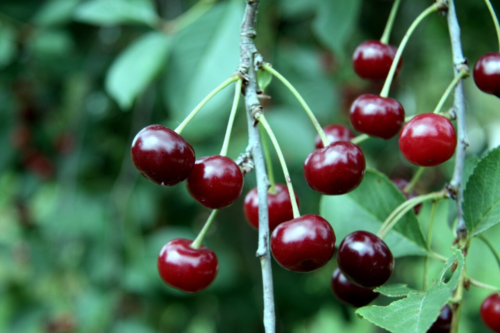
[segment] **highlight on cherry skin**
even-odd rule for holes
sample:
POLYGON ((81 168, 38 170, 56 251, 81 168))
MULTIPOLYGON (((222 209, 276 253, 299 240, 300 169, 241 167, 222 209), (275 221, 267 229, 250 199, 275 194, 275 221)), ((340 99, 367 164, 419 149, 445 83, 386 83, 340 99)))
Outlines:
MULTIPOLYGON (((275 193, 267 192, 268 200, 268 207, 269 229, 271 233, 279 224, 293 219, 293 211, 289 193, 286 184, 276 184, 274 185, 275 193)), ((257 230, 259 225, 258 202, 258 192, 256 186, 253 189, 249 191, 245 197, 244 204, 244 215, 249 224, 257 230)), ((296 192, 295 195, 297 203, 300 209, 300 202, 296 192)))
MULTIPOLYGON (((357 75, 362 78, 377 81, 382 81, 386 79, 398 48, 388 44, 384 44, 376 40, 369 40, 360 44, 355 50, 353 56, 353 68, 357 75)), ((402 57, 397 66, 395 77, 397 76, 402 66, 402 57)))
POLYGON ((273 256, 277 263, 287 270, 298 272, 309 272, 317 269, 325 265, 333 256, 335 249, 335 243, 336 239, 334 231, 329 222, 320 216, 312 214, 307 214, 280 224, 272 233, 271 238, 270 245, 273 256))
POLYGON ((132 142, 131 151, 131 155, 133 163, 138 171, 147 179, 156 184, 163 186, 173 186, 186 179, 194 166, 195 160, 195 152, 191 145, 181 136, 174 131, 161 125, 150 125, 139 131, 132 142))
POLYGON ((480 312, 481 318, 483 322, 487 327, 495 332, 500 333, 500 296, 497 292, 487 297, 483 302, 480 308, 480 312))
POLYGON ((482 91, 489 94, 492 94, 500 98, 500 53, 496 52, 497 53, 488 53, 479 58, 474 67, 473 76, 476 86, 482 91))
MULTIPOLYGON (((332 124, 322 128, 329 142, 332 143, 339 141, 349 141, 355 137, 355 134, 347 127, 343 125, 337 124, 332 124)), ((320 136, 318 134, 315 139, 315 148, 317 149, 324 148, 324 146, 320 136)))
POLYGON ((344 276, 338 267, 333 273, 331 280, 331 288, 333 292, 338 299, 344 303, 353 307, 359 307, 366 306, 379 296, 379 293, 375 292, 371 289, 360 287, 352 283, 344 276))
POLYGON ((157 262, 157 266, 160 277, 166 284, 179 290, 189 293, 194 293, 199 292, 205 289, 215 280, 218 270, 218 261, 214 252, 203 245, 198 249, 191 248, 192 241, 187 239, 178 238, 170 241, 163 246, 159 254, 157 262))

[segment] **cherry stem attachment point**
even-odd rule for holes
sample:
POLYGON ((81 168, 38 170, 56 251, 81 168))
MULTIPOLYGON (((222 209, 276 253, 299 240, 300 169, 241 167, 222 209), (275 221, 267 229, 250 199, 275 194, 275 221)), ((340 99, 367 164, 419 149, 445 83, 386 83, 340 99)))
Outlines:
POLYGON ((292 206, 293 214, 294 218, 300 217, 300 213, 295 195, 292 184, 290 175, 281 149, 273 132, 271 128, 264 115, 260 114, 256 118, 259 122, 263 126, 271 140, 275 149, 281 164, 287 186, 289 193, 292 206))
POLYGON ((408 184, 403 190, 403 192, 408 194, 409 193, 412 191, 418 182, 425 169, 424 167, 419 167, 419 168, 412 178, 408 184))
MULTIPOLYGON (((437 210, 438 202, 433 202, 431 209, 429 220, 429 224, 427 232, 427 237, 426 242, 427 248, 430 252, 431 246, 431 242, 432 232, 434 221, 436 210, 437 210)), ((427 283, 428 269, 429 257, 427 256, 426 255, 424 264, 423 289, 425 292, 427 289, 427 283)))
POLYGON ((194 249, 199 249, 205 236, 209 229, 219 210, 215 209, 214 209, 209 216, 202 229, 199 233, 195 240, 191 243, 190 247, 194 249))
POLYGON ((362 134, 360 135, 359 135, 350 140, 351 142, 352 143, 357 145, 365 141, 371 137, 366 134, 362 134))
POLYGON ((274 172, 269 148, 268 143, 266 137, 265 129, 263 128, 261 124, 259 124, 259 128, 261 133, 261 137, 262 145, 263 150, 266 163, 267 173, 270 186, 268 190, 268 193, 272 194, 276 194, 275 183, 274 172))
POLYGON ((483 235, 479 235, 478 238, 489 248, 496 260, 500 269, 500 256, 498 252, 496 250, 491 242, 483 235))
POLYGON ((387 22, 382 36, 380 40, 380 42, 384 44, 388 44, 394 21, 399 7, 400 1, 401 0, 395 0, 392 6, 390 14, 387 22))
POLYGON ((234 121, 240 98, 241 94, 242 83, 242 79, 240 79, 236 82, 235 89, 235 93, 228 123, 224 140, 220 155, 222 156, 226 156, 230 140, 232 128, 233 128, 234 121))
POLYGON ((401 42, 398 48, 387 77, 381 92, 380 96, 385 98, 388 97, 391 85, 399 62, 402 54, 407 43, 412 34, 421 21, 429 15, 442 7, 441 3, 437 2, 432 5, 422 12, 413 22, 408 29, 401 42))
POLYGON ((270 73, 281 81, 292 93, 297 99, 300 103, 310 118, 313 124, 323 143, 324 147, 327 147, 330 143, 325 134, 321 126, 316 118, 314 114, 305 101, 292 84, 269 64, 265 62, 262 66, 262 70, 263 69, 270 73))
POLYGON ((485 0, 486 5, 488 8, 495 26, 498 40, 499 46, 499 50, 500 48, 500 25, 498 19, 496 15, 493 7, 490 1, 491 0, 485 0))
POLYGON ((438 114, 441 110, 445 102, 454 88, 458 83, 461 79, 467 77, 469 74, 468 70, 461 70, 454 78, 449 85, 443 94, 440 100, 434 110, 433 113, 438 114))
POLYGON ((233 75, 227 79, 223 82, 206 96, 189 114, 175 130, 176 134, 180 134, 187 125, 196 115, 210 99, 211 99, 230 84, 240 79, 239 75, 233 75))

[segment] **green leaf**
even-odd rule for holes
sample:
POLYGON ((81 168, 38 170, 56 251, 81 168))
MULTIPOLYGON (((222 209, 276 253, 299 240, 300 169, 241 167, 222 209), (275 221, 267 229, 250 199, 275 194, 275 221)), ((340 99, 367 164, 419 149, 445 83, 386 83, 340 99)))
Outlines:
POLYGON ((266 71, 260 70, 258 72, 257 70, 257 75, 258 85, 261 91, 264 92, 272 81, 272 74, 266 71))
POLYGON ((423 292, 421 292, 410 288, 405 284, 393 284, 391 285, 384 285, 375 289, 374 291, 384 295, 384 296, 391 297, 406 297, 406 296, 411 293, 418 294, 423 292))
POLYGON ((155 11, 154 4, 151 0, 91 0, 77 7, 74 13, 74 19, 78 21, 97 25, 112 26, 122 24, 141 24, 153 27, 158 23, 159 19, 155 11))
MULTIPOLYGON (((463 175, 462 180, 462 184, 466 185, 475 168, 479 161, 479 157, 476 155, 472 155, 466 159, 464 165, 463 175)), ((455 200, 448 200, 448 225, 452 226, 457 217, 457 205, 455 200)))
POLYGON ((53 0, 44 4, 37 12, 33 20, 35 24, 42 26, 50 26, 62 24, 67 22, 71 20, 72 15, 80 0, 53 0))
MULTIPOLYGON (((320 213, 332 224, 339 242, 348 234, 357 230, 365 230, 373 233, 377 232, 384 221, 396 207, 405 201, 404 196, 386 176, 376 171, 367 170, 362 182, 357 189, 345 195, 339 196, 323 196, 320 203, 320 213)), ((425 255, 427 246, 419 224, 413 210, 409 210, 384 239, 395 257, 400 257, 410 255, 425 255)))
POLYGON ((122 52, 114 62, 108 72, 106 78, 106 90, 118 103, 122 109, 126 109, 130 108, 135 98, 145 90, 163 68, 166 62, 171 49, 171 41, 169 37, 157 32, 150 32, 139 39, 122 52))
POLYGON ((466 185, 464 193, 464 201, 462 206, 464 211, 464 217, 469 235, 474 236, 483 232, 500 222, 500 147, 496 147, 490 153, 480 160, 469 179, 466 185))
POLYGON ((0 24, 0 69, 10 64, 14 60, 16 53, 17 48, 16 47, 16 37, 14 31, 11 27, 4 25, 0 24))

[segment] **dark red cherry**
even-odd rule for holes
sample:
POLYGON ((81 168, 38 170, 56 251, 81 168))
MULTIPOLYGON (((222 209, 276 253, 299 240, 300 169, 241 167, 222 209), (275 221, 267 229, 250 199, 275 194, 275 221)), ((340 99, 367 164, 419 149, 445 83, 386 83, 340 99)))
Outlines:
POLYGON ((344 194, 353 190, 361 183, 366 168, 364 156, 360 148, 351 142, 341 141, 337 141, 325 148, 317 149, 310 153, 306 159, 304 165, 304 173, 306 181, 312 189, 326 195, 333 195, 344 194))
POLYGON ((157 265, 160 276, 165 283, 184 292, 193 293, 201 291, 207 288, 214 280, 218 271, 218 261, 214 252, 202 245, 198 250, 191 247, 192 241, 185 239, 174 239, 164 245, 159 254, 157 265))
POLYGON ((363 94, 356 99, 353 103, 350 110, 350 121, 355 130, 373 136, 385 139, 389 139, 395 136, 399 131, 404 123, 405 117, 405 112, 402 106, 397 100, 390 98, 385 98, 378 95, 370 94, 363 94))
POLYGON ((337 268, 333 273, 331 280, 331 287, 333 292, 338 299, 343 302, 351 306, 356 307, 361 307, 367 305, 379 296, 379 294, 370 289, 360 287, 352 283, 343 275, 341 271, 337 268))
POLYGON ((500 53, 488 53, 479 58, 474 67, 473 74, 474 80, 478 88, 484 92, 495 95, 500 98, 500 53))
POLYGON ((500 333, 500 294, 492 294, 485 299, 482 304, 480 309, 480 313, 482 320, 486 326, 495 332, 500 333))
POLYGON ((271 236, 271 248, 274 258, 283 268, 297 272, 309 272, 324 266, 333 256, 335 248, 335 234, 330 224, 323 218, 317 215, 308 214, 280 224, 273 232, 271 236))
POLYGON ((427 332, 428 333, 449 333, 451 328, 451 324, 453 316, 453 313, 451 309, 448 305, 445 305, 441 310, 440 315, 427 332))
POLYGON ((194 165, 195 159, 195 154, 193 149, 187 141, 174 131, 161 125, 150 125, 141 130, 135 137, 132 143, 131 151, 132 161, 139 172, 147 179, 154 183, 164 186, 172 186, 186 179, 194 165))
POLYGON ((382 285, 389 279, 392 274, 394 266, 394 260, 391 252, 385 242, 375 235, 366 231, 355 231, 344 238, 339 247, 337 255, 338 266, 346 277, 352 282, 359 286, 366 288, 374 288, 382 285))
MULTIPOLYGON (((293 213, 292 206, 288 190, 286 184, 275 184, 275 193, 268 193, 268 201, 269 229, 271 233, 279 224, 293 219, 293 213)), ((258 194, 256 186, 246 195, 244 203, 244 213, 247 220, 255 229, 258 229, 259 224, 258 205, 258 194)), ((299 200, 297 195, 295 192, 295 196, 298 206, 300 206, 299 200)))
POLYGON ((450 121, 444 117, 440 115, 432 113, 427 113, 418 115, 409 121, 403 128, 399 137, 399 146, 402 153, 408 161, 419 166, 429 167, 438 165, 446 161, 452 157, 455 151, 457 140, 455 130, 450 121))
MULTIPOLYGON (((331 143, 339 141, 349 141, 356 136, 354 134, 350 129, 345 126, 338 124, 333 124, 323 128, 323 129, 328 140, 331 143)), ((324 148, 324 146, 319 135, 317 135, 315 141, 315 148, 317 149, 324 148)))
POLYGON ((187 187, 189 192, 193 198, 206 207, 214 209, 220 209, 228 206, 235 202, 241 194, 243 187, 243 175, 238 165, 231 159, 227 157, 219 155, 214 155, 201 158, 197 160, 187 180, 187 187))
MULTIPOLYGON (((364 79, 374 80, 378 81, 385 80, 388 74, 397 51, 397 47, 390 45, 381 43, 380 41, 372 40, 361 43, 355 50, 353 57, 353 67, 358 76, 364 79)), ((396 71, 395 75, 396 77, 402 65, 402 59, 400 59, 396 71)))
MULTIPOLYGON (((407 200, 411 199, 417 196, 418 196, 418 194, 414 189, 409 193, 404 192, 405 187, 410 183, 406 180, 401 178, 392 178, 391 180, 399 190, 400 190, 407 200)), ((414 206, 414 210, 415 214, 419 214, 420 210, 421 210, 422 204, 418 204, 417 206, 414 206)))

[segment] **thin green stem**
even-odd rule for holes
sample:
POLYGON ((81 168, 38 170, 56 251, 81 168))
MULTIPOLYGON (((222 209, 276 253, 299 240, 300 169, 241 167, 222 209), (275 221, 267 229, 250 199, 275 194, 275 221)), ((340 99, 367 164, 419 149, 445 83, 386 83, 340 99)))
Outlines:
POLYGON ((208 11, 214 5, 217 0, 201 0, 184 13, 172 21, 166 22, 165 33, 169 34, 173 34, 178 32, 184 29, 196 21, 208 11))
MULTIPOLYGON (((433 202, 429 218, 429 224, 427 233, 427 237, 426 241, 427 249, 430 250, 431 246, 431 240, 434 221, 436 210, 437 210, 438 202, 433 202)), ((428 266, 429 262, 429 257, 427 256, 426 255, 424 265, 423 290, 426 291, 427 289, 428 266)))
POLYGON ((351 142, 357 145, 365 141, 371 137, 366 134, 362 134, 357 136, 352 139, 351 138, 351 142))
POLYGON ((497 293, 500 292, 500 288, 490 285, 483 283, 468 276, 465 278, 470 281, 471 285, 473 285, 477 287, 485 289, 490 290, 496 291, 497 293))
POLYGON ((395 0, 392 7, 389 17, 387 22, 382 36, 380 41, 384 44, 388 44, 394 21, 399 7, 400 1, 401 0, 395 0))
POLYGON ((388 97, 390 88, 399 62, 402 54, 407 43, 410 37, 420 22, 430 14, 436 11, 440 8, 441 4, 435 3, 429 7, 425 10, 416 18, 408 29, 401 42, 399 46, 393 61, 389 72, 380 95, 382 97, 388 97))
POLYGON ((490 250, 494 256, 500 268, 500 256, 498 252, 496 250, 491 242, 483 235, 479 235, 478 238, 484 242, 490 250))
POLYGON ((227 79, 205 97, 190 113, 175 130, 179 135, 187 125, 196 115, 209 100, 226 87, 232 83, 240 79, 237 75, 233 75, 227 79))
POLYGON ((270 126, 265 118, 265 117, 262 113, 257 119, 262 125, 266 131, 272 142, 277 154, 281 164, 286 182, 290 197, 292 206, 293 214, 294 218, 300 217, 300 214, 293 187, 288 169, 282 152, 275 136, 270 126))
POLYGON ((270 73, 277 78, 290 90, 300 103, 310 118, 313 124, 323 143, 324 147, 326 147, 329 145, 329 141, 326 136, 321 126, 316 118, 314 114, 305 101, 292 84, 269 64, 266 63, 262 65, 262 68, 270 73))
POLYGON ((442 262, 445 263, 447 262, 448 258, 437 253, 431 250, 428 251, 428 256, 433 257, 433 258, 442 262))
POLYGON ((419 167, 419 168, 412 178, 408 184, 403 190, 404 193, 410 193, 414 188, 418 182, 425 169, 424 167, 419 167))
POLYGON ((265 129, 261 126, 259 126, 259 127, 261 134, 261 138, 264 155, 266 163, 268 178, 270 185, 269 190, 268 188, 268 193, 272 194, 276 194, 275 183, 274 172, 269 148, 266 136, 265 129))
POLYGON ((464 274, 461 274, 458 285, 457 289, 453 298, 457 300, 456 306, 452 319, 450 333, 458 333, 459 324, 461 313, 462 306, 462 302, 464 291, 464 274))
POLYGON ((192 243, 190 246, 194 249, 199 249, 205 236, 209 229, 219 210, 215 209, 214 209, 209 216, 202 229, 196 238, 192 243))
POLYGON ((436 114, 440 112, 445 102, 454 88, 461 79, 469 75, 468 71, 462 70, 456 75, 447 88, 443 94, 441 98, 433 112, 433 113, 437 113, 436 114))
POLYGON ((485 2, 489 10, 493 21, 495 26, 498 40, 499 46, 500 49, 500 25, 498 19, 496 15, 493 7, 491 4, 490 0, 485 0, 485 2))
POLYGON ((222 156, 226 156, 230 140, 232 128, 233 128, 234 121, 240 98, 241 94, 242 80, 240 79, 236 82, 235 89, 235 93, 228 123, 224 140, 220 155, 222 156))

